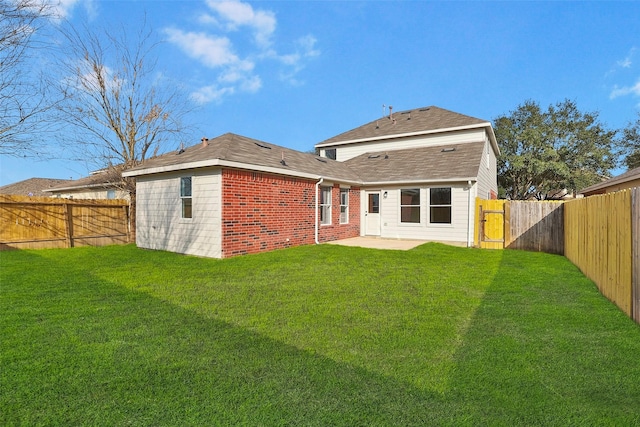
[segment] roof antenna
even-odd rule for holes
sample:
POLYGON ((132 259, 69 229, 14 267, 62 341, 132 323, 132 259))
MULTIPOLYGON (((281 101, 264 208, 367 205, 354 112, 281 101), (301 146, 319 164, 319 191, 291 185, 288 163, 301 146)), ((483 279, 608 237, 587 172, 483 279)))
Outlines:
POLYGON ((386 114, 386 105, 384 104, 382 104, 382 116, 383 118, 386 114))

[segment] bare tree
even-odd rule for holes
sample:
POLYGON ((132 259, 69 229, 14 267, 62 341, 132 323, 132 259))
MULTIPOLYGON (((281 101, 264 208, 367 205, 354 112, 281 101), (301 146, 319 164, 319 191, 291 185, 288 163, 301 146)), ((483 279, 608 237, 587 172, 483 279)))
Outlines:
POLYGON ((0 0, 0 154, 20 157, 34 154, 36 147, 33 143, 34 137, 46 122, 41 118, 52 106, 51 100, 48 96, 48 86, 40 74, 34 71, 32 60, 36 59, 46 45, 37 35, 48 23, 48 19, 52 16, 51 4, 45 0, 0 0))
POLYGON ((66 146, 81 158, 92 159, 99 168, 111 168, 116 183, 131 196, 131 216, 135 218, 135 181, 131 178, 122 178, 120 170, 134 166, 165 148, 170 141, 175 146, 189 130, 184 120, 190 111, 188 99, 174 82, 167 81, 163 74, 155 71, 157 60, 154 54, 159 44, 153 40, 153 32, 144 23, 132 39, 124 28, 116 33, 85 27, 81 30, 69 27, 63 31, 66 41, 60 61, 64 76, 59 82, 63 100, 59 106, 60 120, 65 126, 62 136, 66 146))

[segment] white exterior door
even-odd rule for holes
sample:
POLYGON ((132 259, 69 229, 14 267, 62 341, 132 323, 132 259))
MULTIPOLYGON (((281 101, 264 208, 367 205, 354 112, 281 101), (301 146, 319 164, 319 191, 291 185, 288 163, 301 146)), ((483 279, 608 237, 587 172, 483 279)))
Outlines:
POLYGON ((365 221, 365 235, 376 236, 380 236, 380 192, 366 192, 365 221))

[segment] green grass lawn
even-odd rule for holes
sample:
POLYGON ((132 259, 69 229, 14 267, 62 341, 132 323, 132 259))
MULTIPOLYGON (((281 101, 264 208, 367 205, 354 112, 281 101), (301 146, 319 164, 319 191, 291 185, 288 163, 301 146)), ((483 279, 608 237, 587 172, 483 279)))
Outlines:
POLYGON ((562 256, 516 251, 485 251, 428 244, 407 252, 343 247, 331 245, 308 246, 224 260, 205 259, 120 246, 58 250, 0 252, 0 425, 202 426, 207 425, 317 426, 502 425, 640 425, 640 328, 597 292, 596 287, 562 256))

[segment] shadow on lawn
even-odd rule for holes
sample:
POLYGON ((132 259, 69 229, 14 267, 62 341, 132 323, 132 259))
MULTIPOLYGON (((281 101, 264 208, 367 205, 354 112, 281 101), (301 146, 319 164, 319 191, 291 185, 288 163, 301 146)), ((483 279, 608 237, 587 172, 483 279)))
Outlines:
POLYGON ((452 379, 451 398, 461 403, 451 418, 475 425, 640 425, 640 365, 636 362, 640 351, 640 328, 597 292, 597 288, 567 260, 560 256, 520 251, 504 251, 500 268, 476 312, 464 337, 464 344, 456 353, 456 374, 452 379))
POLYGON ((19 282, 3 283, 2 322, 3 346, 0 388, 12 393, 1 393, 2 425, 321 425, 429 425, 433 406, 438 405, 440 416, 448 410, 438 397, 403 383, 290 346, 217 320, 212 320, 140 292, 127 290, 87 274, 81 267, 75 267, 83 280, 74 282, 67 280, 74 272, 73 251, 69 251, 68 263, 54 265, 47 257, 31 253, 21 259, 22 266, 14 265, 14 272, 23 269, 19 282), (45 284, 41 281, 43 271, 47 271, 45 284))

